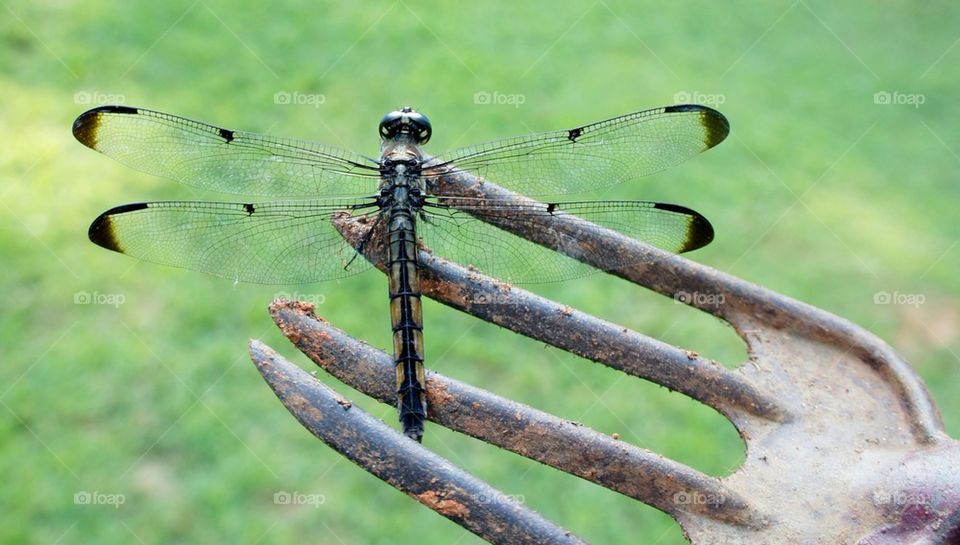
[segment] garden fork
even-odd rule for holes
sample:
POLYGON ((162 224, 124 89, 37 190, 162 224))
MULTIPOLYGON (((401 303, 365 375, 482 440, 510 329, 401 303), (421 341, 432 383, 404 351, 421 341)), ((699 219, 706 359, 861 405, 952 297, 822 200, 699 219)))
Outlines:
MULTIPOLYGON (((477 218, 601 269, 603 265, 590 257, 617 251, 635 265, 608 272, 707 312, 731 324, 747 346, 748 360, 735 369, 545 299, 420 250, 424 295, 497 325, 684 394, 721 412, 735 427, 746 445, 745 461, 730 475, 717 479, 652 452, 435 373, 428 374, 429 420, 598 484, 662 510, 676 519, 691 543, 758 544, 859 544, 863 545, 960 543, 960 447, 944 432, 941 419, 923 383, 895 351, 867 331, 829 313, 586 222, 563 216, 545 217, 540 225, 516 226, 493 211, 477 218)), ((250 352, 260 372, 290 412, 317 437, 361 467, 491 543, 583 543, 578 538, 370 416, 259 341, 251 341, 250 352)), ((345 383, 385 403, 395 403, 392 356, 351 337, 314 315, 311 304, 276 300, 269 311, 285 335, 316 364, 345 383)), ((440 180, 444 194, 471 199, 526 199, 468 174, 453 173, 440 180)), ((346 215, 333 219, 338 229, 355 247, 366 238, 371 225, 346 215)), ((360 248, 383 271, 382 245, 374 237, 360 248)))

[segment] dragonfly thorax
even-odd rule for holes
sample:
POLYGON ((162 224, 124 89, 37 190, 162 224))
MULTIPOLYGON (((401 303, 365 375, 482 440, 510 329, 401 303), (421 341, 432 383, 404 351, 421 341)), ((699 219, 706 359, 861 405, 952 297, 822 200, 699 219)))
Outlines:
POLYGON ((424 160, 420 150, 416 144, 400 139, 383 141, 382 154, 379 162, 380 166, 380 189, 384 189, 399 186, 419 186, 421 182, 422 167, 424 160))
POLYGON ((420 186, 416 184, 408 185, 404 183, 399 184, 386 184, 381 187, 378 197, 378 204, 381 209, 391 209, 398 208, 411 209, 418 212, 423 206, 424 195, 420 186))

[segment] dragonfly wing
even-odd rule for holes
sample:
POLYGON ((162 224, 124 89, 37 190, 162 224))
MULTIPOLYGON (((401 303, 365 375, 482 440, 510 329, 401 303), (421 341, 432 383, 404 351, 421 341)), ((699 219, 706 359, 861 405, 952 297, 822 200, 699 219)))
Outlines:
POLYGON ((680 253, 706 246, 713 238, 713 229, 708 220, 695 211, 677 205, 642 201, 591 201, 548 204, 544 203, 493 203, 486 201, 473 206, 458 199, 455 207, 431 207, 420 233, 424 243, 440 256, 468 265, 509 282, 522 283, 554 282, 591 274, 597 270, 573 258, 479 220, 470 213, 488 217, 501 218, 519 231, 533 233, 569 254, 575 255, 591 252, 591 258, 608 271, 637 265, 622 253, 584 246, 577 235, 578 222, 586 221, 650 243, 666 251, 680 253), (549 227, 555 221, 557 228, 549 227))
POLYGON ((696 105, 677 105, 642 111, 571 129, 534 134, 481 144, 456 150, 427 164, 425 168, 425 176, 437 176, 452 168, 472 172, 498 185, 526 195, 554 195, 589 191, 619 183, 666 169, 720 143, 729 134, 729 123, 722 114, 708 107, 696 105))
POLYGON ((152 262, 194 270, 239 281, 266 284, 298 284, 349 276, 370 267, 364 258, 354 259, 354 251, 343 239, 329 221, 336 213, 374 214, 379 210, 372 202, 349 200, 340 201, 324 200, 282 203, 234 203, 177 201, 138 203, 119 206, 101 214, 89 227, 89 239, 102 247, 152 262))
POLYGON ((124 106, 104 106, 84 112, 74 121, 73 134, 83 144, 135 169, 196 187, 227 193, 260 196, 305 197, 368 195, 376 190, 379 173, 377 162, 343 149, 311 142, 280 138, 222 128, 160 112, 124 106))

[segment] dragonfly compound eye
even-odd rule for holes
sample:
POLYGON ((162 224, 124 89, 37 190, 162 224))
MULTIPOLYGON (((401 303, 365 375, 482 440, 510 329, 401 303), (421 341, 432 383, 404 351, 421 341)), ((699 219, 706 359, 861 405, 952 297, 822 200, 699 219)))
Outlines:
POLYGON ((432 127, 427 117, 409 107, 402 108, 402 110, 391 112, 384 116, 380 123, 379 130, 380 134, 383 139, 392 139, 402 135, 406 135, 418 144, 424 144, 429 140, 432 133, 432 127))

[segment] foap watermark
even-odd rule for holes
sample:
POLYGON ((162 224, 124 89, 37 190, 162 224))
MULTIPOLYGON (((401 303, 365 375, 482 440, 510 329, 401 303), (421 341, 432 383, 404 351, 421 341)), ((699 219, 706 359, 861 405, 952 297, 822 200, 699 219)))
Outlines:
POLYGON ((283 491, 279 491, 273 494, 273 500, 275 505, 281 505, 296 506, 303 505, 312 506, 316 508, 324 504, 326 500, 325 495, 321 494, 311 494, 294 491, 293 492, 283 491))
POLYGON ((297 91, 279 91, 274 94, 273 98, 274 104, 281 105, 290 105, 299 106, 308 105, 317 108, 326 103, 326 98, 324 94, 318 93, 305 93, 297 91))
POLYGON ((478 504, 525 504, 525 496, 521 494, 508 494, 494 493, 492 494, 481 494, 475 497, 478 504))
POLYGON ((721 494, 704 493, 697 491, 681 491, 674 494, 672 499, 675 505, 707 505, 718 506, 725 503, 725 496, 721 494))
POLYGON ((82 291, 74 292, 73 300, 76 305, 105 305, 117 308, 125 302, 125 295, 121 293, 103 293, 96 291, 92 292, 82 291))
POLYGON ((879 291, 874 294, 873 299, 874 304, 881 305, 908 305, 918 307, 924 304, 926 299, 925 294, 915 293, 902 293, 898 291, 891 292, 885 291, 879 291))
POLYGON ((925 103, 926 98, 924 94, 918 93, 906 93, 898 91, 879 91, 873 94, 873 102, 877 105, 906 105, 918 108, 925 103))
POLYGON ((690 305, 698 307, 717 307, 722 306, 725 302, 724 294, 720 293, 689 292, 685 291, 677 291, 673 297, 676 303, 690 305))
POLYGON ((113 506, 116 510, 125 503, 125 495, 118 493, 105 493, 97 491, 79 491, 74 494, 73 499, 75 505, 102 505, 113 506))
POLYGON ((124 104, 126 101, 125 95, 121 94, 107 93, 94 90, 81 90, 74 93, 74 103, 80 105, 103 104, 111 104, 115 105, 124 104))
POLYGON ((300 301, 314 304, 315 305, 323 305, 325 302, 325 294, 315 294, 295 292, 290 293, 290 292, 281 291, 274 294, 274 299, 283 299, 289 301, 300 301))
POLYGON ((931 498, 926 494, 919 492, 891 491, 881 489, 873 492, 872 497, 873 503, 877 506, 890 505, 899 508, 907 506, 924 506, 931 505, 931 498))
POLYGON ((479 105, 502 105, 513 106, 516 108, 525 103, 525 95, 521 94, 510 94, 497 91, 479 91, 473 94, 473 103, 479 105))
POLYGON ((679 91, 673 95, 674 104, 698 104, 712 106, 719 106, 725 103, 725 95, 718 93, 707 93, 699 91, 679 91))

